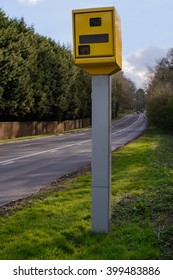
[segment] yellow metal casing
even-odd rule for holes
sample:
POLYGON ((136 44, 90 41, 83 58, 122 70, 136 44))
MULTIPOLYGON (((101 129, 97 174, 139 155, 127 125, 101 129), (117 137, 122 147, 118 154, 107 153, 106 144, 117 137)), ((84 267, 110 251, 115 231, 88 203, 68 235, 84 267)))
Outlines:
POLYGON ((122 52, 121 31, 120 18, 114 7, 106 7, 102 8, 82 9, 72 11, 73 37, 73 44, 75 64, 85 71, 93 75, 101 75, 112 74, 121 70, 122 66, 122 52))

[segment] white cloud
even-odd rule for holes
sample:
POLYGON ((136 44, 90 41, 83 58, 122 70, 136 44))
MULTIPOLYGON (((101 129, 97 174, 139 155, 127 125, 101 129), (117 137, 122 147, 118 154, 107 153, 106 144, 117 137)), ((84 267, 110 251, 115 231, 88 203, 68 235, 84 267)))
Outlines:
POLYGON ((41 1, 45 1, 43 0, 18 0, 20 3, 30 5, 34 5, 41 1))
POLYGON ((125 57, 123 57, 123 70, 125 75, 133 81, 134 81, 137 87, 143 87, 147 81, 147 76, 148 66, 152 67, 156 62, 156 61, 165 56, 168 50, 169 49, 162 49, 155 46, 148 46, 147 48, 141 49, 134 53, 125 57))

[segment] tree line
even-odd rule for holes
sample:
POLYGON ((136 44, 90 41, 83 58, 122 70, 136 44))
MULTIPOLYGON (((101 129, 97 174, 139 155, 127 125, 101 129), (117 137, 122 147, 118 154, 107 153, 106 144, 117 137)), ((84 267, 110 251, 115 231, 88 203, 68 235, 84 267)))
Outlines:
POLYGON ((121 113, 128 112, 137 112, 141 113, 145 111, 146 96, 144 91, 142 88, 136 89, 134 82, 124 76, 124 73, 121 71, 112 76, 112 114, 113 118, 117 118, 118 112, 123 112, 121 113))
POLYGON ((57 43, 51 39, 36 34, 33 27, 29 27, 25 24, 24 19, 9 19, 1 9, 0 12, 0 120, 47 120, 60 120, 80 118, 84 118, 90 116, 91 112, 91 86, 90 77, 79 69, 74 65, 71 50, 69 47, 57 43))
POLYGON ((147 112, 150 123, 155 125, 160 128, 168 129, 172 131, 173 129, 173 48, 168 51, 166 56, 161 59, 157 61, 155 67, 149 69, 149 78, 147 90, 147 112))
MULTIPOLYGON (((69 46, 61 45, 50 38, 47 38, 36 33, 33 26, 28 27, 23 18, 19 19, 9 19, 0 8, 0 121, 8 121, 23 120, 27 121, 40 120, 61 120, 82 118, 91 117, 91 79, 90 75, 84 72, 74 65, 72 52, 69 46)), ((119 111, 134 110, 137 108, 137 100, 139 95, 143 96, 143 92, 137 91, 133 82, 125 77, 122 71, 112 76, 112 111, 113 117, 116 117, 119 111)))

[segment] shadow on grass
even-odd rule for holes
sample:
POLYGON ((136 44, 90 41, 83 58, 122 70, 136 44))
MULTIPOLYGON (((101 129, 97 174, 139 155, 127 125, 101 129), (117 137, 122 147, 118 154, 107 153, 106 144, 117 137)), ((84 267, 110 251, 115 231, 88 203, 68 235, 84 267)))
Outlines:
POLYGON ((113 155, 113 192, 114 196, 112 220, 113 224, 117 227, 122 227, 128 225, 137 225, 142 229, 150 229, 152 233, 152 237, 149 237, 148 243, 152 242, 153 237, 153 247, 158 248, 160 252, 159 254, 159 258, 164 259, 173 259, 173 136, 164 134, 151 129, 143 137, 119 151, 113 155), (117 171, 115 170, 118 165, 117 171))
POLYGON ((160 252, 160 259, 173 259, 173 195, 173 184, 163 184, 146 191, 139 195, 126 195, 117 203, 113 205, 112 222, 116 227, 122 227, 128 225, 137 225, 145 231, 146 227, 151 230, 152 234, 147 238, 153 238, 147 241, 150 243, 153 241, 153 246, 159 248, 160 252))

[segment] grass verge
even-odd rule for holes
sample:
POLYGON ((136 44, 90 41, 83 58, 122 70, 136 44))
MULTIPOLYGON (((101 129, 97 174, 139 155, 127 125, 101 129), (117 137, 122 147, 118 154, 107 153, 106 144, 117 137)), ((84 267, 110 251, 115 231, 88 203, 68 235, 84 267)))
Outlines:
POLYGON ((150 129, 146 134, 124 147, 113 153, 112 160, 112 228, 110 234, 93 234, 91 231, 91 175, 90 171, 86 171, 81 175, 64 182, 55 183, 54 186, 37 194, 30 198, 23 200, 5 214, 1 210, 0 227, 0 259, 117 259, 121 260, 126 259, 173 259, 173 140, 173 136, 163 134, 150 129))

